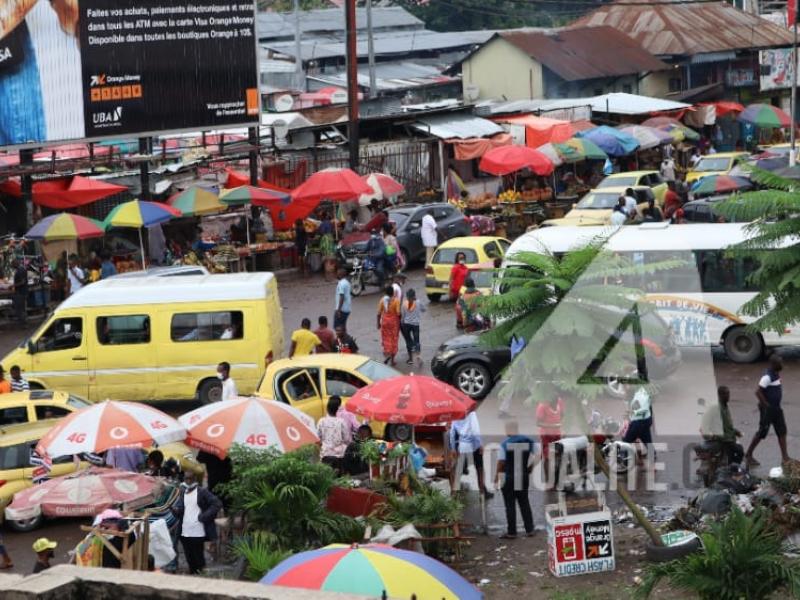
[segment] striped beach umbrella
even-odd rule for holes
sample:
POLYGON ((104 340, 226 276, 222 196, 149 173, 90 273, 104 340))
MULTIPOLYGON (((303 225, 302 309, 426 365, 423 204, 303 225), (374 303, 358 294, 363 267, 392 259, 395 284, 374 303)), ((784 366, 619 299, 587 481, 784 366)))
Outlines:
POLYGON ((197 186, 193 186, 169 198, 168 203, 171 207, 177 209, 185 216, 207 215, 220 213, 226 210, 227 206, 219 201, 218 196, 210 190, 197 186))
POLYGON ((67 213, 61 213, 43 218, 26 233, 26 237, 47 242, 62 240, 87 239, 104 235, 105 231, 102 223, 93 219, 67 213))
POLYGON ((692 191, 696 196, 728 193, 741 190, 749 189, 753 187, 752 182, 746 178, 721 174, 719 175, 711 175, 703 177, 696 182, 692 187, 692 191))
POLYGON ((133 200, 117 206, 110 212, 104 221, 105 228, 118 227, 137 228, 138 232, 140 245, 142 268, 146 269, 144 247, 142 233, 142 228, 166 222, 176 217, 182 216, 181 211, 167 204, 161 203, 137 200, 133 200))
POLYGON ((738 116, 738 120, 748 123, 760 128, 782 128, 791 126, 791 118, 786 112, 779 108, 768 104, 756 103, 747 106, 738 116))
POLYGON ((376 598, 386 597, 397 598, 427 598, 439 600, 480 600, 484 596, 478 589, 451 568, 436 560, 421 553, 398 549, 387 545, 377 544, 354 545, 334 544, 320 549, 298 553, 279 564, 265 575, 259 583, 303 589, 347 593, 376 598))
POLYGON ((263 206, 268 206, 277 202, 287 204, 291 201, 289 194, 264 188, 247 185, 243 185, 235 188, 226 189, 220 194, 219 201, 227 205, 236 206, 252 204, 263 206))

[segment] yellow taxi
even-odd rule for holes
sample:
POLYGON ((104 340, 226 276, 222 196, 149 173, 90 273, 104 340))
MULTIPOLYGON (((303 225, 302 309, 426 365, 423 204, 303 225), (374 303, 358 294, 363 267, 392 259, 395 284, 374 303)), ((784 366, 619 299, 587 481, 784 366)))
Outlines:
MULTIPOLYGON (((326 414, 327 402, 332 395, 339 395, 344 403, 361 388, 375 381, 397 376, 402 374, 388 365, 357 354, 321 353, 273 361, 268 367, 256 393, 260 397, 285 403, 302 411, 317 421, 326 414)), ((403 424, 388 425, 378 422, 370 422, 374 436, 389 440, 406 441, 411 437, 411 427, 403 424)))
POLYGON ((666 193, 668 189, 667 183, 658 170, 642 170, 640 171, 634 171, 615 173, 607 176, 597 185, 595 189, 604 189, 611 188, 618 189, 623 188, 650 187, 658 203, 662 205, 666 193))
POLYGON ((508 240, 500 237, 490 236, 469 236, 453 238, 439 245, 432 256, 431 264, 426 267, 426 293, 430 301, 437 301, 444 295, 448 295, 451 270, 459 253, 465 253, 467 268, 473 268, 485 263, 490 263, 497 258, 503 258, 510 244, 508 240))
POLYGON ((725 174, 729 172, 736 164, 739 160, 749 156, 748 152, 723 152, 702 156, 695 166, 687 173, 686 182, 691 183, 705 176, 725 174))
MULTIPOLYGON (((543 222, 541 226, 599 226, 610 225, 613 209, 618 203, 618 199, 623 196, 628 188, 599 188, 589 191, 563 218, 550 219, 543 222)), ((651 187, 632 187, 637 200, 637 209, 639 213, 646 207, 649 200, 655 197, 651 187)), ((656 200, 656 205, 661 206, 663 202, 656 200)))
POLYGON ((33 390, 24 392, 17 392, 0 395, 0 426, 5 426, 33 422, 41 420, 62 417, 76 410, 90 406, 88 401, 78 396, 63 391, 41 390, 33 390))

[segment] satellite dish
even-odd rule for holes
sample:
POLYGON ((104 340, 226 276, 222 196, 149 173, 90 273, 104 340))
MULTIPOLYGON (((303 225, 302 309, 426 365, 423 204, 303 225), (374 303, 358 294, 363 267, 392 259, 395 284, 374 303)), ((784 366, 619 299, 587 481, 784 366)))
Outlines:
POLYGON ((281 119, 276 119, 272 124, 273 134, 275 138, 286 138, 288 134, 289 130, 289 126, 287 122, 281 119))
POLYGON ((278 112, 285 112, 289 111, 293 108, 294 100, 292 96, 288 94, 284 94, 275 98, 275 110, 278 112))
POLYGON ((480 94, 480 89, 478 85, 471 83, 464 86, 464 96, 466 100, 470 101, 474 101, 478 99, 480 94))
POLYGON ((347 103, 348 99, 347 91, 341 89, 337 89, 336 91, 331 94, 330 99, 331 104, 340 104, 347 103))

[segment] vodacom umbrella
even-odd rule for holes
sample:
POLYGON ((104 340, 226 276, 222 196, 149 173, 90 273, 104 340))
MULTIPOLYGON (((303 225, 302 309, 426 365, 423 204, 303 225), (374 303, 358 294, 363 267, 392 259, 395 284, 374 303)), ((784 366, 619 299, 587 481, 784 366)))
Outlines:
POLYGON ((187 433, 186 444, 224 458, 235 443, 257 449, 275 448, 282 452, 289 452, 305 445, 318 443, 319 439, 316 433, 313 420, 305 413, 279 402, 250 397, 241 397, 236 399, 212 403, 201 407, 180 417, 178 421, 186 427, 187 433))
POLYGON ((63 418, 41 438, 36 448, 38 454, 56 457, 88 452, 99 453, 115 447, 138 447, 142 448, 174 442, 184 439, 186 431, 178 421, 159 410, 144 404, 129 402, 107 401, 78 410, 63 418))

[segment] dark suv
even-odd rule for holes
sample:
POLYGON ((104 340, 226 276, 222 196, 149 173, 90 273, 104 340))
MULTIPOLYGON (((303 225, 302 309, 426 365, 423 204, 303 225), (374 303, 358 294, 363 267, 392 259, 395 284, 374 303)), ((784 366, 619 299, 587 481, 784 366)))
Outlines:
MULTIPOLYGON (((472 231, 468 218, 456 208, 448 203, 422 204, 404 204, 388 210, 388 219, 396 225, 398 243, 407 264, 424 258, 425 252, 421 237, 421 223, 424 216, 429 212, 437 223, 438 239, 440 243, 450 238, 471 235, 472 231)), ((369 236, 368 232, 347 235, 340 244, 349 265, 352 258, 356 255, 365 253, 369 236)))

